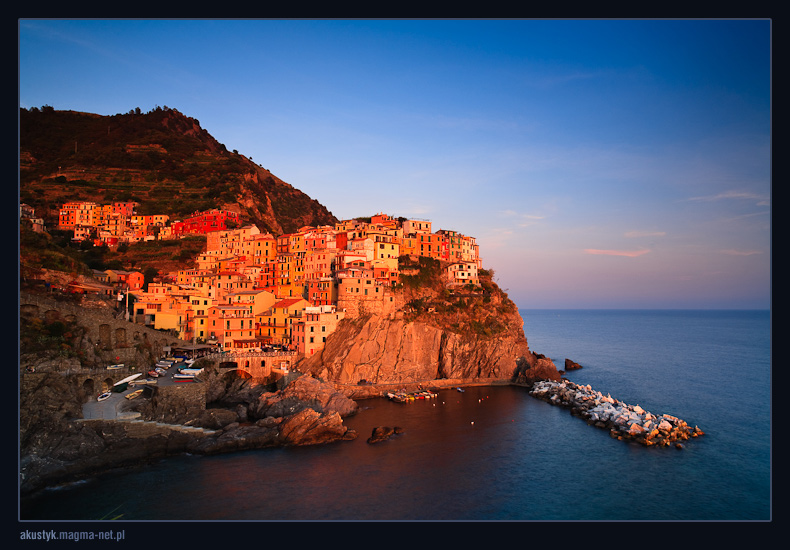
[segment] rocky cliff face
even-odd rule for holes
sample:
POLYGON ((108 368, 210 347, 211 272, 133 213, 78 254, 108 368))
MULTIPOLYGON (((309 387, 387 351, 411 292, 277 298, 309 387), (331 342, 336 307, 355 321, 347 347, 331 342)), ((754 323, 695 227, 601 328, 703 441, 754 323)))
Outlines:
POLYGON ((391 309, 366 309, 377 313, 346 313, 346 317, 327 339, 324 349, 298 364, 298 370, 341 384, 354 385, 363 380, 373 384, 394 384, 427 383, 437 380, 470 380, 493 379, 528 385, 539 379, 560 380, 560 375, 551 360, 530 351, 523 329, 523 321, 515 305, 493 280, 493 271, 480 270, 480 284, 451 288, 443 281, 441 262, 424 258, 401 257, 399 261, 401 269, 410 274, 401 276, 401 284, 387 291, 392 293, 391 309))
POLYGON ((363 380, 375 384, 390 384, 421 383, 442 379, 470 380, 492 378, 527 384, 539 379, 559 380, 559 374, 550 359, 532 353, 520 325, 521 317, 517 313, 511 313, 504 319, 509 329, 492 336, 485 336, 472 332, 453 331, 427 319, 409 320, 401 316, 372 316, 343 322, 327 340, 325 349, 299 364, 299 370, 342 384, 356 384, 363 380))

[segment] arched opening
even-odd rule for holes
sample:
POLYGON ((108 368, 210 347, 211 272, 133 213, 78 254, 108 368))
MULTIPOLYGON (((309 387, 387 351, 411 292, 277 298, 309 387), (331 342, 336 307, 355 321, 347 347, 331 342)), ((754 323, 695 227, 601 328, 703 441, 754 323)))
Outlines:
POLYGON ((126 330, 123 328, 116 328, 115 331, 115 347, 126 347, 126 330))
POLYGON ((102 381, 101 388, 101 392, 104 392, 109 390, 113 388, 114 382, 112 378, 106 378, 106 379, 102 381))
POLYGON ((99 327, 99 344, 101 348, 106 350, 112 348, 111 327, 107 324, 101 324, 99 327))

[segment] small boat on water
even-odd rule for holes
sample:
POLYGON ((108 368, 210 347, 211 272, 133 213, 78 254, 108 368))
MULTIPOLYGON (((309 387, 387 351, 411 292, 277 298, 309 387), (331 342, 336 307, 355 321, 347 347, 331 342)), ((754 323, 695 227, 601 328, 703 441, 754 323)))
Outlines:
POLYGON ((391 400, 402 403, 417 400, 421 400, 430 399, 436 397, 438 394, 428 390, 420 390, 422 391, 410 392, 401 391, 397 392, 388 392, 387 395, 391 400))
POLYGON ((97 397, 97 401, 101 402, 107 399, 111 396, 112 392, 111 391, 107 391, 105 392, 104 392, 97 397))
POLYGON ((125 394, 125 399, 132 400, 138 397, 142 394, 143 390, 142 388, 134 391, 126 395, 125 394))
POLYGON ((460 387, 456 387, 457 391, 462 393, 466 391, 462 388, 460 387))

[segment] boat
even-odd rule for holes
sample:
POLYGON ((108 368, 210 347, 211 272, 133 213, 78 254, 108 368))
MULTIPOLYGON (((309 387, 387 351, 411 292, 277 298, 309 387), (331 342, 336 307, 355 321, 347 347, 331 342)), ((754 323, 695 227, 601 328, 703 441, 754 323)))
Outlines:
POLYGON ((134 399, 138 397, 142 394, 143 390, 142 388, 134 391, 126 395, 125 396, 126 399, 130 400, 134 399))
POLYGON ((178 370, 178 373, 183 374, 190 375, 194 376, 199 374, 203 371, 202 367, 201 369, 190 368, 186 367, 178 370))
POLYGON ((129 383, 142 375, 142 373, 138 373, 129 376, 115 383, 114 386, 118 386, 124 384, 129 383))
POLYGON ((124 367, 124 364, 114 364, 116 365, 111 365, 107 367, 106 366, 107 370, 115 370, 120 369, 124 367))
POLYGON ((155 370, 153 369, 147 372, 148 376, 155 378, 159 377, 161 375, 155 370))
POLYGON ((466 391, 462 388, 460 387, 456 387, 457 391, 462 393, 466 391))
POLYGON ((105 391, 97 397, 97 401, 101 402, 107 399, 111 396, 112 392, 110 391, 105 391))
POLYGON ((392 392, 388 392, 387 395, 391 400, 398 402, 404 402, 408 401, 408 395, 404 393, 400 392, 394 393, 392 392))
POLYGON ((388 392, 387 395, 391 400, 398 402, 405 402, 417 400, 424 400, 436 397, 438 394, 428 390, 419 390, 421 391, 409 392, 402 391, 394 392, 388 392))
POLYGON ((117 383, 112 387, 111 391, 116 393, 120 393, 126 391, 128 388, 128 382, 124 382, 122 383, 117 383))
POLYGON ((194 380, 194 375, 192 374, 177 373, 173 375, 173 379, 176 381, 181 381, 194 380))

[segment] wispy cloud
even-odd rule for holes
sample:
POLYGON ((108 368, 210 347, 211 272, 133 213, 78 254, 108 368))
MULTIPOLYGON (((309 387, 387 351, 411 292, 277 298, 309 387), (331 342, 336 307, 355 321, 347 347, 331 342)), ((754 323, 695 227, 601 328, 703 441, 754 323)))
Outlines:
POLYGON ((586 254, 597 255, 623 256, 626 257, 637 257, 645 254, 650 252, 649 248, 636 251, 619 250, 585 249, 584 251, 586 254))
POLYGON ((749 256, 757 254, 762 254, 762 251, 758 250, 743 250, 731 249, 721 250, 722 254, 737 256, 749 256))
POLYGON ((483 247, 487 250, 493 250, 502 248, 508 243, 513 234, 512 230, 504 228, 491 228, 477 237, 477 241, 481 246, 481 250, 483 247))
POLYGON ((500 216, 504 218, 516 219, 518 227, 528 227, 534 225, 547 217, 543 215, 529 214, 520 214, 513 210, 500 211, 500 216))
POLYGON ((688 201, 703 201, 708 202, 732 199, 744 199, 757 201, 757 204, 766 206, 770 204, 770 199, 764 195, 748 192, 730 190, 718 194, 694 197, 687 198, 688 201))
POLYGON ((651 232, 645 231, 630 231, 626 232, 624 236, 628 238, 651 237, 662 237, 666 235, 666 232, 660 231, 651 232))
POLYGON ((536 88, 543 89, 553 89, 574 82, 582 80, 587 80, 607 76, 607 73, 602 71, 575 71, 560 74, 550 75, 543 74, 539 76, 531 75, 526 82, 536 88))

